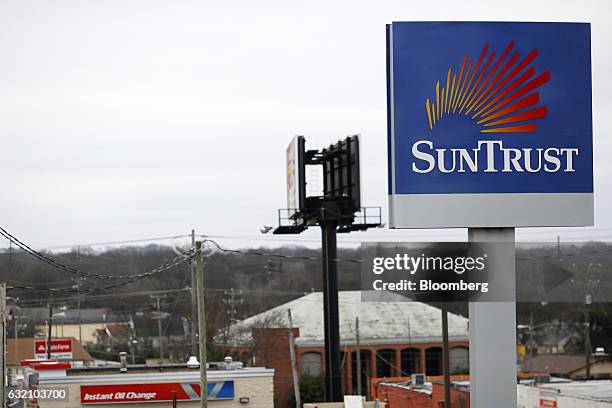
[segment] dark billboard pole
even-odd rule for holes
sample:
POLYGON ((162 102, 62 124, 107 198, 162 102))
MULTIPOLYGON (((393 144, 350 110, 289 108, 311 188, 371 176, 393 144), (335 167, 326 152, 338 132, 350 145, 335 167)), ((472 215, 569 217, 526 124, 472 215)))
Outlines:
POLYGON ((337 249, 337 232, 338 222, 333 212, 322 206, 320 220, 320 225, 322 233, 322 256, 324 321, 325 339, 325 390, 327 402, 341 402, 343 398, 341 371, 341 363, 339 329, 338 302, 337 249))

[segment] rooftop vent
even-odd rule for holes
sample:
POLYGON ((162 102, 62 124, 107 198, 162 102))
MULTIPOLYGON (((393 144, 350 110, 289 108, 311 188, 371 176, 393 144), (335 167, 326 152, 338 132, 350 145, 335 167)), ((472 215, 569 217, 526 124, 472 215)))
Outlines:
POLYGON ((196 356, 190 356, 186 364, 188 368, 198 368, 200 365, 198 360, 196 356))

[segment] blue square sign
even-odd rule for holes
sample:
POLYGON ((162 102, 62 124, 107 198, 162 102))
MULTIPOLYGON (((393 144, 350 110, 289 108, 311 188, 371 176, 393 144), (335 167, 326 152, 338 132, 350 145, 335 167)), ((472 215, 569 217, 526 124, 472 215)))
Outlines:
POLYGON ((590 25, 581 23, 439 22, 398 22, 387 27, 389 173, 390 225, 397 228, 560 226, 593 225, 593 184, 590 25))

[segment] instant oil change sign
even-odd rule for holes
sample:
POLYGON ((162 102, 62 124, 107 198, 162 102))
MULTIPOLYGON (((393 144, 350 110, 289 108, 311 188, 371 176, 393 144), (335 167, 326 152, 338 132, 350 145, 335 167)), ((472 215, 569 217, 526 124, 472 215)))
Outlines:
POLYGON ((587 23, 416 22, 398 22, 387 27, 388 113, 390 222, 394 228, 552 226, 593 225, 593 186, 590 27, 587 23))

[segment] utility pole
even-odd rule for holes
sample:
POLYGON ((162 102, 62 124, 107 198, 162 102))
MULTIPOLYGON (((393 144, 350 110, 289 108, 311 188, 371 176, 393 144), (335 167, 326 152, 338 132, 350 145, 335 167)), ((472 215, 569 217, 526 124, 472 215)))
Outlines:
POLYGON ((585 297, 584 322, 585 351, 585 357, 586 369, 585 376, 587 380, 590 379, 591 373, 591 361, 590 357, 591 351, 590 326, 590 305, 592 301, 591 295, 587 294, 585 297))
POLYGON ((231 325, 236 322, 236 314, 237 316, 236 304, 240 304, 243 302, 242 295, 242 291, 238 291, 233 288, 229 290, 225 290, 224 293, 223 303, 229 306, 226 309, 228 317, 227 322, 224 326, 223 332, 224 342, 224 352, 227 352, 227 346, 229 331, 231 325))
MULTIPOLYGON (((14 360, 17 365, 18 362, 18 332, 18 313, 17 311, 18 309, 16 305, 13 318, 14 320, 14 360)), ((17 302, 18 298, 16 301, 17 302)))
MULTIPOLYGON (((197 279, 196 272, 196 266, 194 261, 192 259, 191 264, 191 286, 190 290, 191 296, 191 355, 196 356, 198 351, 197 340, 198 326, 197 322, 198 318, 197 287, 196 286, 197 279)), ((193 251, 195 248, 195 231, 193 228, 191 231, 191 247, 193 251)))
POLYGON ((81 308, 80 289, 80 285, 81 277, 76 277, 78 278, 73 278, 73 281, 76 281, 76 285, 72 287, 76 289, 77 305, 78 327, 79 339, 79 344, 83 346, 82 333, 82 329, 81 308))
POLYGON ((530 315, 529 335, 528 346, 527 354, 531 357, 535 356, 534 337, 534 315, 533 310, 531 310, 530 315))
POLYGON ((230 288, 230 290, 225 290, 224 293, 225 299, 223 300, 225 304, 229 304, 229 320, 231 326, 236 320, 236 316, 237 312, 236 308, 236 304, 241 304, 243 300, 242 299, 242 291, 235 290, 234 288, 230 288))
POLYGON ((0 368, 1 372, 0 383, 0 401, 3 407, 6 400, 6 390, 5 386, 6 382, 5 380, 6 376, 6 320, 5 312, 6 307, 6 283, 1 281, 0 286, 0 355, 0 368))
POLYGON ((356 333, 356 363, 357 385, 357 395, 362 395, 362 390, 361 355, 360 342, 359 321, 359 317, 356 317, 355 321, 356 333))
POLYGON ((130 317, 130 319, 128 323, 129 331, 129 349, 130 349, 132 365, 135 365, 136 357, 136 348, 137 342, 135 329, 135 325, 133 319, 133 317, 130 317))
POLYGON ((50 292, 50 297, 48 305, 49 314, 48 319, 48 325, 47 346, 47 359, 51 360, 51 353, 52 335, 52 331, 53 309, 53 292, 50 292))
POLYGON ((441 311, 442 315, 442 327, 443 349, 443 370, 444 392, 444 408, 451 408, 450 366, 449 357, 449 345, 448 322, 448 312, 445 303, 442 303, 441 311))
POLYGON ((287 309, 288 314, 289 328, 288 332, 289 344, 290 357, 291 361, 292 377, 293 381, 294 393, 296 403, 296 407, 301 407, 301 394, 300 392, 298 375, 296 363, 296 359, 294 338, 293 331, 293 325, 291 309, 287 309))
POLYGON ((586 268, 584 275, 585 296, 584 313, 584 341, 585 365, 586 363, 585 372, 585 376, 587 380, 590 379, 591 373, 591 357, 592 348, 590 335, 591 329, 590 314, 590 310, 592 302, 592 292, 594 287, 599 281, 594 279, 592 269, 597 266, 601 266, 601 264, 597 264, 589 263, 586 268))
POLYGON ((163 345, 162 324, 161 301, 161 299, 168 297, 165 295, 155 294, 157 295, 151 295, 152 298, 156 299, 157 316, 156 317, 158 321, 158 333, 159 349, 159 353, 160 365, 164 355, 163 350, 163 345))
POLYGON ((200 408, 208 408, 207 390, 208 386, 206 368, 207 370, 206 344, 205 315, 204 281, 204 265, 202 251, 202 242, 198 240, 195 244, 195 249, 197 285, 198 320, 199 340, 200 384, 201 403, 200 408))

